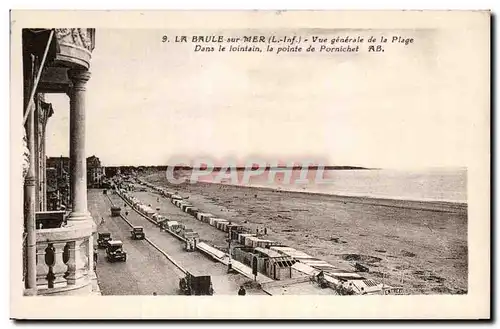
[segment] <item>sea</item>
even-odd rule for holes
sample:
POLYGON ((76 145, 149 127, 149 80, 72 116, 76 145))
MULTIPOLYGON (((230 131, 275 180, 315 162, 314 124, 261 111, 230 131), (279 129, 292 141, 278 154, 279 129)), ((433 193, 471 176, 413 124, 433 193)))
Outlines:
POLYGON ((209 175, 200 177, 198 181, 207 182, 269 188, 287 191, 294 191, 351 196, 359 196, 375 198, 404 200, 450 202, 455 203, 467 203, 467 170, 463 168, 414 170, 410 171, 382 169, 344 170, 326 170, 308 169, 307 180, 297 181, 301 173, 300 169, 269 169, 263 174, 251 177, 246 182, 243 178, 243 171, 237 171, 238 180, 227 171, 225 179, 220 172, 214 172, 209 175))

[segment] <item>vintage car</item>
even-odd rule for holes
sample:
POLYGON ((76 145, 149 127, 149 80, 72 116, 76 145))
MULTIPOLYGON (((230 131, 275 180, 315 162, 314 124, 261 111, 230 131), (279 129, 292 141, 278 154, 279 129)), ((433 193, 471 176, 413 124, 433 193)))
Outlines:
POLYGON ((214 291, 212 285, 210 276, 196 276, 188 272, 185 277, 180 279, 179 284, 181 294, 188 295, 213 295, 214 291))
POLYGON ((110 233, 98 233, 98 241, 97 239, 98 248, 102 249, 107 247, 108 242, 112 240, 111 235, 110 233))
POLYGON ((139 239, 144 239, 145 237, 144 228, 141 226, 134 226, 131 231, 131 235, 132 239, 136 240, 139 239))
POLYGON ((111 209, 111 216, 114 217, 120 216, 121 212, 121 208, 117 206, 112 206, 111 209))
POLYGON ((126 261, 127 254, 123 249, 123 245, 122 241, 118 240, 112 240, 107 243, 109 244, 108 245, 106 251, 106 258, 108 262, 122 261, 126 261))

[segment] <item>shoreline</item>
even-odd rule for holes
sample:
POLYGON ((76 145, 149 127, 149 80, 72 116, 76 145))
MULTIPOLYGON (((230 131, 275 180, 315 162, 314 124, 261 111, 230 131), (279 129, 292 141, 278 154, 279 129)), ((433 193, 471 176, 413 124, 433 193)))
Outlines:
POLYGON ((208 186, 212 185, 217 186, 238 188, 268 192, 279 193, 283 194, 291 193, 295 195, 322 197, 331 199, 332 201, 343 202, 380 206, 420 210, 424 210, 440 212, 467 213, 468 206, 467 202, 440 201, 436 200, 419 200, 392 198, 387 198, 361 195, 324 193, 313 191, 306 191, 282 189, 265 186, 250 186, 213 182, 206 182, 200 181, 194 184, 184 183, 177 185, 166 183, 170 187, 182 187, 183 189, 187 186, 208 186))

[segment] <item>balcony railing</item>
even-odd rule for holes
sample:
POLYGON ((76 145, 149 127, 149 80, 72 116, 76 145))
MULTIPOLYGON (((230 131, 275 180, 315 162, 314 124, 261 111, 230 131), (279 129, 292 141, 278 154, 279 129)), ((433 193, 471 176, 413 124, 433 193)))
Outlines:
POLYGON ((37 241, 36 245, 37 263, 36 272, 38 295, 89 293, 92 288, 90 282, 93 265, 92 252, 93 254, 92 225, 88 223, 78 224, 78 225, 46 229, 40 229, 36 230, 36 237, 37 241))

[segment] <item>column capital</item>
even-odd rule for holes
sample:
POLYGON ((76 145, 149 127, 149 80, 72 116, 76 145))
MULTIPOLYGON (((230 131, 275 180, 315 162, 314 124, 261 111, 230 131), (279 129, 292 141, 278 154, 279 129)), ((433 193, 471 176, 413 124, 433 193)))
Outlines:
POLYGON ((90 71, 83 69, 71 69, 67 71, 68 77, 72 82, 73 84, 73 90, 81 91, 85 91, 85 86, 88 80, 90 79, 91 75, 90 71))

